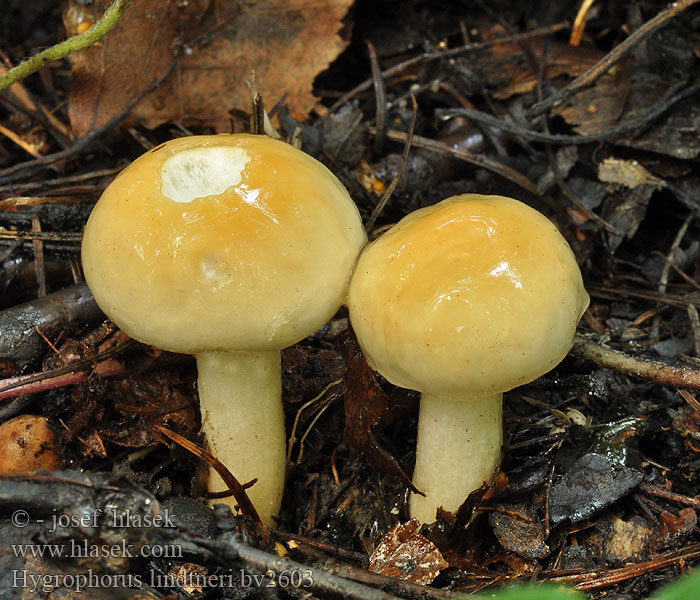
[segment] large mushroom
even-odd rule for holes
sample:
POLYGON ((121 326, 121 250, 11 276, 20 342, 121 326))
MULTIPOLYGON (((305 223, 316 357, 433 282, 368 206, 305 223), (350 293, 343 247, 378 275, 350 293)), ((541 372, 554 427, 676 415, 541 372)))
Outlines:
MULTIPOLYGON (((85 228, 81 255, 86 280, 103 312, 131 337, 162 349, 196 355, 202 426, 210 450, 242 482, 258 479, 247 492, 264 523, 270 524, 281 503, 285 466, 285 433, 281 394, 280 350, 313 333, 335 313, 343 301, 350 273, 366 238, 356 206, 338 179, 318 161, 285 143, 259 135, 193 136, 172 140, 142 155, 116 177, 98 201, 85 228)), ((227 488, 217 473, 210 471, 209 488, 213 493, 227 488)))
POLYGON ((538 378, 559 363, 571 348, 575 327, 589 302, 574 255, 566 241, 550 221, 528 206, 512 198, 464 194, 412 213, 363 249, 347 292, 350 320, 369 363, 393 384, 422 392, 413 483, 426 495, 411 495, 410 514, 423 522, 434 522, 438 506, 453 512, 469 494, 491 479, 499 464, 502 439, 501 407, 503 392, 538 378))

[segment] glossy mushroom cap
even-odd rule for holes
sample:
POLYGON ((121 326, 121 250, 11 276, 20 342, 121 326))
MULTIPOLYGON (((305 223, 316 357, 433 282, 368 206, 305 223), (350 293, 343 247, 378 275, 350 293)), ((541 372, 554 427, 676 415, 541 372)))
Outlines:
POLYGON ((359 251, 366 239, 357 209, 339 180, 321 163, 289 145, 263 136, 239 134, 188 137, 172 140, 144 154, 119 174, 104 192, 89 218, 83 237, 82 258, 86 281, 103 311, 131 337, 163 349, 192 354, 211 350, 251 351, 279 350, 308 336, 331 317, 343 302, 347 281, 359 251))
POLYGON ((349 314, 360 344, 371 365, 395 385, 434 395, 467 395, 473 398, 499 393, 535 379, 560 363, 571 347, 576 325, 589 303, 576 260, 567 242, 547 218, 523 203, 510 198, 468 194, 456 196, 410 214, 363 250, 348 290, 349 314))

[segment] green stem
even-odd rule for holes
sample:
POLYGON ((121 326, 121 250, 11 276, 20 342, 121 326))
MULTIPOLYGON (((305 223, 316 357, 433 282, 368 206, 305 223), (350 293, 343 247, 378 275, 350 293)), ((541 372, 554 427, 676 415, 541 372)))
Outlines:
POLYGON ((412 494, 410 504, 411 516, 425 523, 435 522, 437 508, 441 506, 447 511, 454 511, 462 504, 470 493, 492 479, 500 463, 502 439, 502 393, 476 399, 466 396, 437 396, 423 393, 421 397, 416 455, 413 484, 427 496, 412 494))
MULTIPOLYGON (((277 514, 280 507, 284 483, 286 460, 285 452, 286 442, 283 407, 281 399, 281 373, 280 352, 208 352, 197 355, 199 393, 202 424, 209 452, 219 459, 242 484, 257 478, 257 482, 246 491, 264 524, 273 525, 272 516, 277 514)), ((212 468, 209 477, 209 492, 223 491, 228 488, 212 468)), ((212 501, 228 503, 235 513, 235 499, 229 499, 212 501)))
POLYGON ((4 74, 0 76, 0 91, 4 90, 35 72, 49 63, 62 58, 74 52, 82 50, 94 44, 103 38, 119 21, 133 0, 115 0, 107 8, 102 16, 95 24, 82 34, 71 37, 58 44, 46 49, 21 63, 4 74))

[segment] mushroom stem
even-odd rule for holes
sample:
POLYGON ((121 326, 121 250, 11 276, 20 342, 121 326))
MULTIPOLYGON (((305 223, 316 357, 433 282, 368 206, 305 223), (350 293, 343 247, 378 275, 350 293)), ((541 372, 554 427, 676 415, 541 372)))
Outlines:
MULTIPOLYGON (((224 352, 220 351, 196 354, 202 429, 208 444, 209 451, 221 461, 242 484, 256 478, 257 482, 246 491, 264 524, 273 525, 272 516, 278 514, 281 503, 285 474, 285 448, 286 442, 283 407, 281 397, 281 360, 279 351, 257 352, 224 352)), ((215 471, 210 469, 208 488, 210 492, 225 491, 227 486, 215 471)), ((216 502, 225 502, 236 513, 235 500, 231 497, 216 502)))
POLYGON ((413 482, 426 496, 412 494, 410 502, 410 514, 425 524, 435 521, 437 508, 441 506, 447 511, 454 511, 464 502, 469 493, 491 480, 500 462, 502 438, 502 393, 473 400, 463 395, 448 396, 423 393, 421 397, 416 454, 413 482))

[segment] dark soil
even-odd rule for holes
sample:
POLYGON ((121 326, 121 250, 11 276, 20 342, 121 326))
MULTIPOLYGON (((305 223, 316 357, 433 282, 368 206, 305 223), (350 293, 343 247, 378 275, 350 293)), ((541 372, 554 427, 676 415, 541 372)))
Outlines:
MULTIPOLYGON (((133 577, 145 585, 123 597, 331 597, 322 575, 343 575, 337 594, 350 598, 372 598, 376 588, 404 598, 446 598, 518 581, 551 580, 576 586, 591 598, 645 599, 700 560, 700 400, 700 197, 698 193, 700 10, 696 5, 662 19, 663 27, 630 38, 667 7, 663 1, 594 2, 579 47, 568 44, 577 5, 551 1, 452 2, 357 0, 346 20, 352 44, 314 84, 323 106, 302 123, 283 107, 273 115, 284 137, 300 129, 303 149, 327 164, 349 189, 373 238, 411 211, 460 192, 518 197, 552 219, 574 249, 591 299, 572 353, 548 375, 504 395, 505 445, 501 474, 492 487, 472 494, 455 516, 447 513, 420 533, 435 544, 447 565, 429 586, 419 585, 416 564, 403 572, 409 582, 391 581, 367 570, 371 553, 392 525, 407 521, 407 484, 414 458, 419 396, 376 377, 359 355, 344 310, 314 336, 283 352, 284 395, 288 434, 295 438, 279 526, 269 533, 250 520, 204 509, 203 464, 162 432, 160 426, 200 444, 195 362, 129 341, 103 321, 81 279, 79 237, 91 207, 117 171, 149 146, 183 134, 178 122, 151 129, 117 125, 83 148, 67 146, 46 121, 0 92, 0 124, 19 132, 50 158, 31 162, 24 151, 0 134, 0 235, 0 247, 0 377, 79 367, 91 376, 2 397, 9 380, 0 381, 0 420, 27 413, 47 416, 55 429, 64 471, 38 476, 0 476, 0 509, 5 543, 66 543, 38 524, 19 530, 8 518, 19 508, 44 517, 109 503, 141 510, 153 497, 181 518, 172 532, 122 531, 112 523, 102 531, 71 530, 76 537, 107 544, 122 539, 188 545, 186 558, 96 559, 68 562, 0 556, 5 573, 24 569, 47 576, 90 572, 133 577), (233 577, 234 585, 195 590, 157 585, 181 570, 233 577), (280 552, 319 584, 311 590, 283 583, 273 551, 280 552), (579 76, 588 82, 576 95, 537 111, 579 76), (541 28, 545 33, 495 46, 483 42, 541 28), (265 588, 241 577, 243 572, 270 575, 280 586, 265 588), (393 179, 399 180, 382 211, 374 211, 393 179), (386 77, 373 76, 368 41, 379 70, 395 69, 386 77), (622 58, 609 54, 631 38, 630 49, 622 58), (605 68, 597 79, 585 71, 603 60, 605 68), (346 414, 359 412, 362 420, 346 423, 346 414)), ((0 29, 0 48, 13 62, 62 38, 61 9, 54 0, 5 1, 0 29)), ((27 88, 65 124, 70 65, 62 61, 26 81, 27 88)), ((408 558, 436 569, 437 553, 426 558, 411 545, 408 558)), ((115 586, 106 585, 79 597, 121 597, 115 586)), ((0 596, 10 598, 18 585, 0 575, 0 596)))

